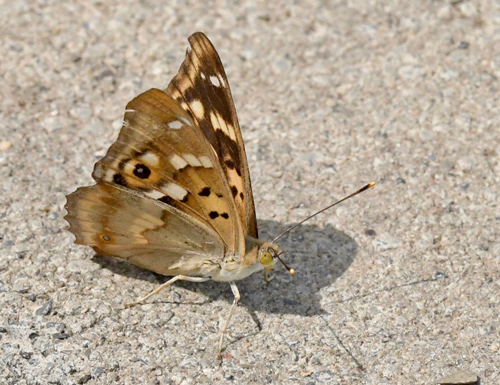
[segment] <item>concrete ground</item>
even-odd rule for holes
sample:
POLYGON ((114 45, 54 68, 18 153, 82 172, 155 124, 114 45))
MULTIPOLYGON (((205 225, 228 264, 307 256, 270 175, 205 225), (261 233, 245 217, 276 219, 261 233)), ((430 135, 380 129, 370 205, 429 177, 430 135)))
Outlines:
POLYGON ((227 1, 4 1, 0 1, 0 344, 0 384, 430 384, 465 369, 474 383, 500 384, 500 266, 499 149, 500 3, 493 1, 428 0, 231 2, 227 1), (127 101, 151 87, 165 87, 182 62, 189 34, 204 30, 219 51, 231 85, 246 144, 261 237, 270 240, 281 230, 368 182, 377 181, 373 189, 306 223, 280 242, 286 261, 298 271, 294 277, 281 267, 274 268, 274 279, 268 286, 259 273, 239 283, 242 299, 231 324, 223 360, 216 360, 218 332, 233 300, 229 285, 217 283, 179 283, 142 305, 125 310, 123 304, 144 295, 166 279, 117 260, 97 256, 90 248, 75 245, 63 219, 65 195, 91 182, 91 168, 117 136, 127 101))

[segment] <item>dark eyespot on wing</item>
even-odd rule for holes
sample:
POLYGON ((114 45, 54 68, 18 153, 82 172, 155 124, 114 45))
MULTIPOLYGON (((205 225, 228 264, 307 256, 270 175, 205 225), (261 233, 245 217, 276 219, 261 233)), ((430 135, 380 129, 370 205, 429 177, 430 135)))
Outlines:
POLYGON ((134 175, 141 179, 146 179, 151 175, 151 171, 146 165, 142 164, 137 164, 135 167, 134 172, 133 170, 134 175))
POLYGON ((233 197, 236 197, 237 193, 238 195, 238 190, 235 186, 231 186, 231 190, 233 197))
POLYGON ((230 218, 228 217, 230 216, 226 213, 222 213, 220 216, 226 219, 230 218))
POLYGON ((209 217, 212 219, 214 219, 218 217, 219 216, 218 212, 214 211, 213 211, 209 213, 209 217))
POLYGON ((241 193, 239 194, 242 201, 243 199, 244 201, 244 196, 243 192, 239 192, 241 193))
POLYGON ((204 187, 198 194, 199 196, 203 196, 208 197, 210 195, 211 191, 210 187, 204 187))
POLYGON ((113 175, 113 182, 119 185, 124 186, 125 186, 126 188, 127 184, 124 177, 121 174, 117 173, 113 175))

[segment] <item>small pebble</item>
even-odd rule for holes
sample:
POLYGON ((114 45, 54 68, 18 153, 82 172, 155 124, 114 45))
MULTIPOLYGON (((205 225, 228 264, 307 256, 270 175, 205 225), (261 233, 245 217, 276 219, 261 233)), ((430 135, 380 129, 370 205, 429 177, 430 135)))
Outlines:
POLYGON ((479 377, 473 373, 464 370, 460 370, 456 372, 446 376, 437 381, 437 384, 442 385, 470 385, 479 384, 479 377))
POLYGON ((12 143, 8 141, 2 140, 4 141, 0 141, 0 151, 5 151, 9 150, 12 146, 12 143))

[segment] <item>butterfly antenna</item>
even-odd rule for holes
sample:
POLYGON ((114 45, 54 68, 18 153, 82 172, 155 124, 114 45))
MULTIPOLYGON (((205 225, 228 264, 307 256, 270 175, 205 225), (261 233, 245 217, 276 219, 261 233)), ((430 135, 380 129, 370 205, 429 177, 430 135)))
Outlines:
POLYGON ((295 273, 295 269, 292 268, 287 265, 280 257, 285 252, 282 252, 276 256, 277 258, 289 272, 293 275, 295 273))
MULTIPOLYGON (((307 221, 321 213, 335 206, 340 203, 361 193, 374 186, 376 182, 371 182, 355 192, 334 203, 307 217, 298 223, 290 227, 277 236, 272 242, 273 244, 281 237, 297 227, 307 221)), ((291 272, 290 268, 280 259, 280 260, 289 271, 291 272)), ((279 260, 279 255, 278 258, 279 260)))

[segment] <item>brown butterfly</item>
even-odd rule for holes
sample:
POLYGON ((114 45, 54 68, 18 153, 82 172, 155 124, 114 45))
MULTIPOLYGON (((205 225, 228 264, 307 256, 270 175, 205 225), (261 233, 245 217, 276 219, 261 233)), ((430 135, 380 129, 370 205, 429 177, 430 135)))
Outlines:
POLYGON ((123 126, 116 142, 111 145, 105 157, 97 162, 92 175, 97 183, 93 186, 81 187, 67 197, 67 220, 77 243, 91 246, 101 255, 119 257, 141 267, 173 278, 134 304, 141 302, 178 280, 201 282, 209 280, 229 282, 234 296, 234 301, 221 333, 218 351, 219 358, 223 344, 223 337, 240 296, 235 282, 261 270, 269 271, 279 259, 280 249, 274 242, 265 242, 259 239, 250 179, 244 146, 226 74, 215 48, 203 33, 197 32, 189 37, 189 45, 184 62, 166 90, 150 89, 129 102, 126 108, 123 126))

